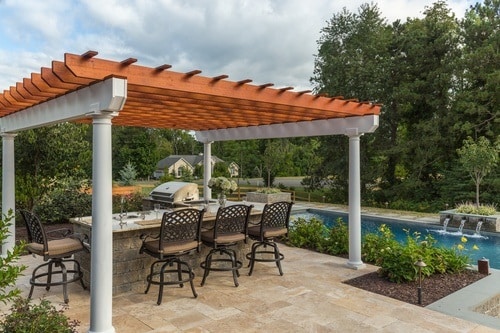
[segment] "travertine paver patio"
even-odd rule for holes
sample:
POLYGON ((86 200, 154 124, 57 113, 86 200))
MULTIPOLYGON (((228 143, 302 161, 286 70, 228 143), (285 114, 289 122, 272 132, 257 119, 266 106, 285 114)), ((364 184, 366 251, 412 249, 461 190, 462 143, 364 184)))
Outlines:
MULTIPOLYGON (((198 275, 195 280, 199 298, 193 298, 189 286, 166 288, 161 306, 156 305, 157 287, 152 287, 149 294, 129 293, 113 297, 113 324, 117 332, 123 333, 158 332, 255 332, 259 331, 286 332, 471 332, 475 333, 498 332, 491 328, 372 293, 343 284, 342 281, 376 270, 374 266, 367 265, 366 269, 355 270, 345 267, 346 259, 280 245, 285 257, 283 264, 284 276, 280 276, 274 265, 258 263, 252 276, 248 276, 246 268, 242 269, 239 288, 234 287, 232 279, 226 272, 212 272, 204 287, 199 286, 201 279, 198 275)), ((89 326, 90 308, 90 292, 82 290, 80 285, 75 283, 70 286, 70 303, 66 314, 72 318, 80 320, 79 332, 87 332, 89 326)), ((57 287, 48 292, 43 288, 35 288, 34 298, 45 297, 59 306, 63 304, 61 287, 57 287)), ((25 296, 29 289, 29 273, 42 259, 24 255, 21 262, 29 266, 26 276, 18 280, 25 296)), ((6 310, 2 304, 2 313, 6 310)))

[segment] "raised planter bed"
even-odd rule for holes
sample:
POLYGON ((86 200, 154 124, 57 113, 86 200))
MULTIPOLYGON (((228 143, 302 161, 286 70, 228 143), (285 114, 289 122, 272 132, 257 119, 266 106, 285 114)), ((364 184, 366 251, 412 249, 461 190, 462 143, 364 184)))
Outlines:
POLYGON ((247 192, 246 195, 246 200, 250 202, 267 203, 272 203, 282 201, 291 201, 291 193, 283 192, 266 194, 268 193, 251 192, 247 192))

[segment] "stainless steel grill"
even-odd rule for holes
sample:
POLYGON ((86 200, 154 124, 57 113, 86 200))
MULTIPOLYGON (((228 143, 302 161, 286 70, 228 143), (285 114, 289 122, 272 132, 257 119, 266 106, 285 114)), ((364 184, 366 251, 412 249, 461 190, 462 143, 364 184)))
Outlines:
POLYGON ((150 193, 150 197, 146 199, 145 206, 148 205, 145 209, 151 209, 154 203, 158 203, 164 207, 186 206, 191 203, 199 201, 199 192, 197 183, 179 182, 172 181, 164 183, 158 186, 150 193))

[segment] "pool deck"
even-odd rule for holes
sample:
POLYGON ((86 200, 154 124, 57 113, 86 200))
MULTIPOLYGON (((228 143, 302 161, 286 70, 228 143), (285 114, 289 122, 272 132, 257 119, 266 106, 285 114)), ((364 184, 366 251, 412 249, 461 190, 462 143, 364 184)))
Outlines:
MULTIPOLYGON (((356 270, 346 267, 346 259, 297 248, 279 245, 286 258, 283 263, 284 276, 280 276, 275 266, 264 263, 257 263, 252 276, 248 276, 246 266, 241 271, 240 286, 236 288, 227 272, 212 272, 204 287, 200 287, 201 277, 197 276, 194 281, 199 297, 193 299, 190 288, 165 288, 162 306, 156 305, 157 287, 153 286, 148 294, 138 293, 127 293, 113 297, 113 326, 119 333, 162 332, 255 332, 259 331, 286 332, 462 332, 475 333, 500 332, 500 319, 472 312, 469 303, 474 307, 485 299, 500 292, 500 272, 493 270, 491 275, 427 307, 420 307, 347 285, 341 282, 376 270, 377 266, 367 265, 364 269, 356 270)), ((69 289, 70 300, 66 315, 81 322, 78 332, 87 332, 89 327, 90 307, 89 290, 83 290, 79 284, 73 282, 69 289)), ((27 275, 19 279, 18 284, 26 297, 29 290, 29 273, 42 259, 24 255, 20 261, 28 266, 27 275)), ((55 287, 48 292, 43 288, 35 288, 34 299, 45 297, 58 306, 63 304, 61 287, 55 287)), ((0 303, 0 311, 5 312, 5 306, 0 303)), ((310 208, 301 204, 295 209, 310 208)))

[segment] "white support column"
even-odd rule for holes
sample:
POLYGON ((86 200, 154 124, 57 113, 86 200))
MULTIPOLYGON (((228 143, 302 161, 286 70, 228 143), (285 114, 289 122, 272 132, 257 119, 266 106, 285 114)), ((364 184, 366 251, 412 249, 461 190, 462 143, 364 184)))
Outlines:
POLYGON ((11 209, 14 215, 12 220, 10 220, 11 224, 9 228, 10 233, 1 248, 1 256, 3 257, 7 256, 7 252, 13 249, 15 245, 15 164, 14 143, 14 139, 17 134, 7 133, 2 133, 2 218, 7 215, 11 209))
POLYGON ((89 333, 99 332, 106 333, 114 333, 115 329, 112 325, 112 280, 113 268, 112 255, 113 251, 112 218, 112 152, 111 121, 113 114, 103 112, 93 116, 93 150, 92 215, 91 258, 91 293, 90 326, 89 333))
POLYGON ((361 259, 361 206, 360 183, 360 136, 363 134, 359 134, 357 128, 348 128, 345 134, 349 136, 349 259, 347 263, 347 266, 354 269, 360 269, 365 267, 365 265, 361 259))
POLYGON ((212 193, 211 188, 208 187, 208 181, 210 180, 212 172, 211 167, 211 146, 212 142, 204 142, 204 175, 203 186, 204 200, 210 200, 212 197, 212 193))

